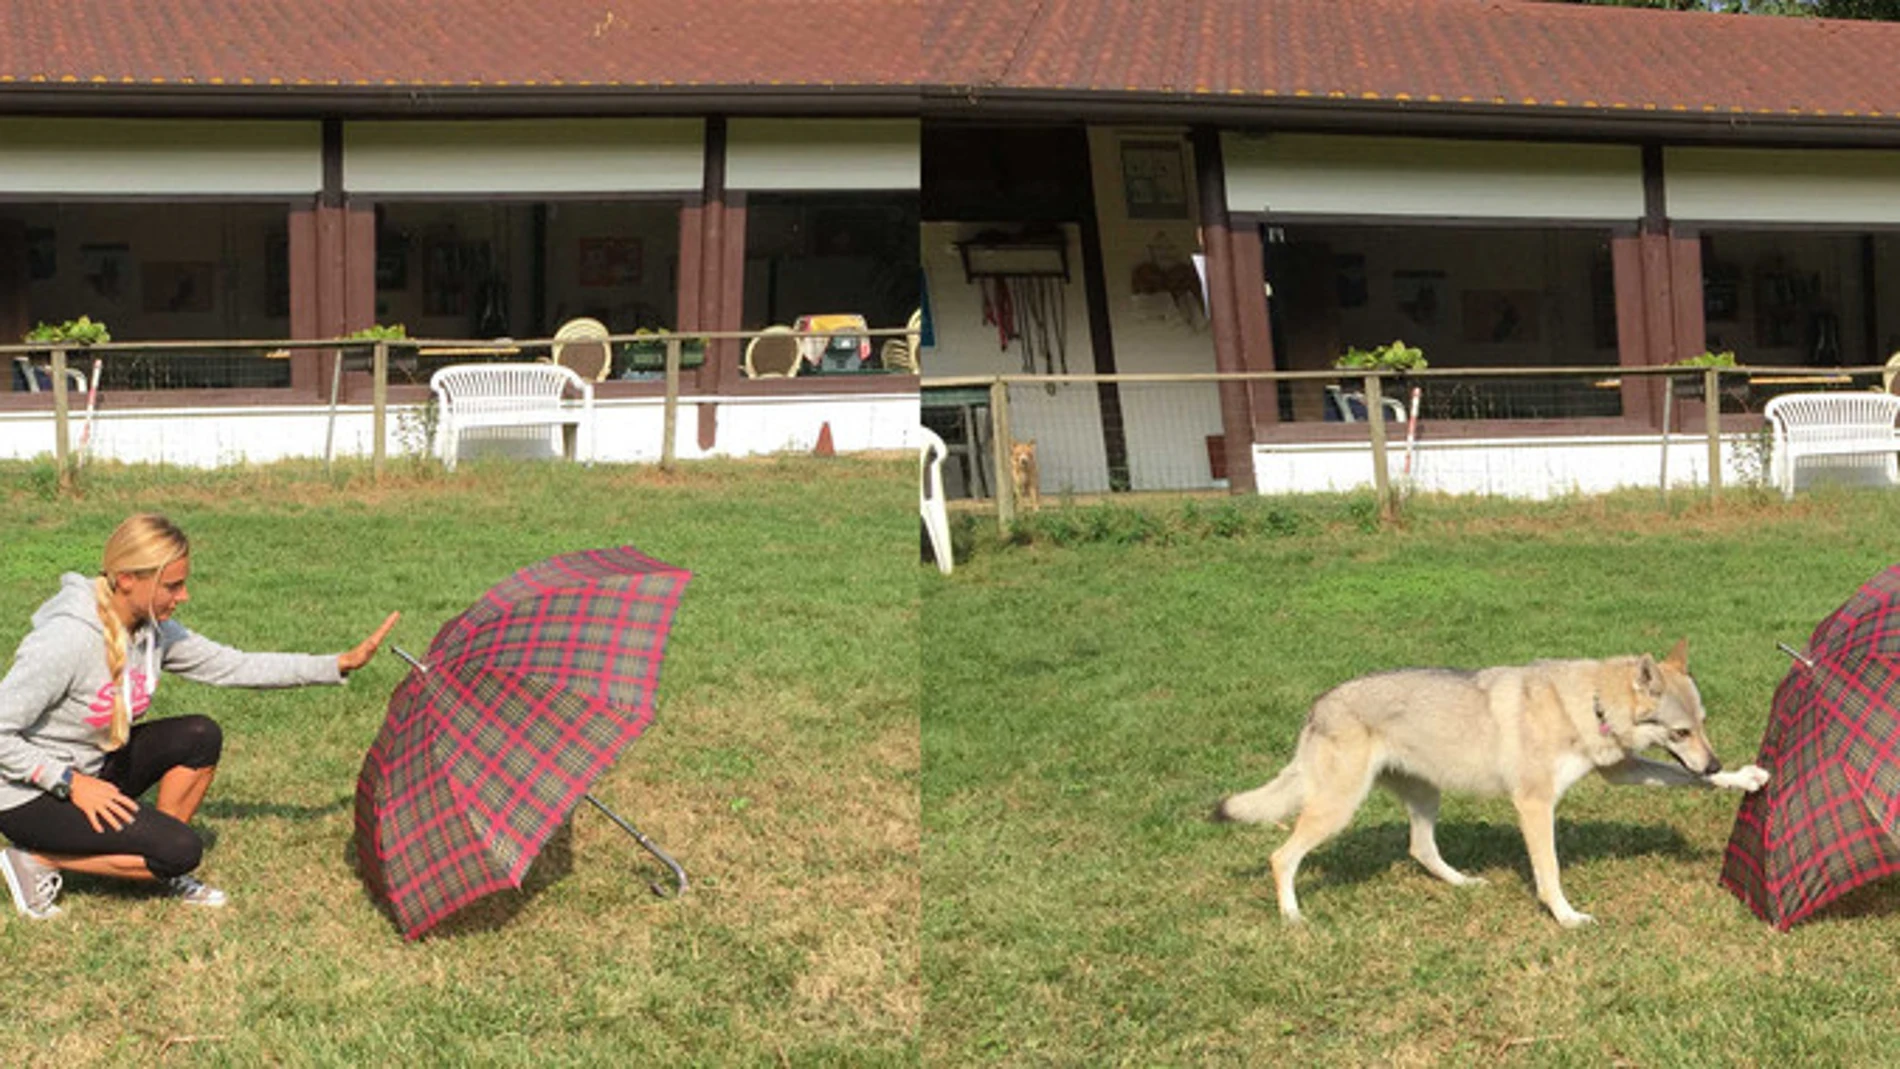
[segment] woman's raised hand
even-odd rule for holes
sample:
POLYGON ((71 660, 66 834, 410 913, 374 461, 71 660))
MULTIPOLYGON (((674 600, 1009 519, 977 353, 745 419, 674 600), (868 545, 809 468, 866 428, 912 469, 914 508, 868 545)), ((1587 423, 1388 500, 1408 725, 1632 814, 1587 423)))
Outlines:
POLYGON ((372 658, 389 632, 399 620, 401 612, 392 612, 375 632, 354 648, 338 655, 338 663, 339 671, 346 675, 368 663, 372 658))

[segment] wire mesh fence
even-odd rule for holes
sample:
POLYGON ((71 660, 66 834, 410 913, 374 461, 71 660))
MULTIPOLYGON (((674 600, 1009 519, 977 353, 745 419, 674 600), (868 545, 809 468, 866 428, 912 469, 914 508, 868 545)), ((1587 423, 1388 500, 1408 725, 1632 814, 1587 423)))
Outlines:
MULTIPOLYGON (((1272 494, 1372 489, 1387 503, 1418 492, 1544 497, 1632 488, 1717 490, 1725 485, 1767 485, 1777 480, 1775 446, 1765 414, 1771 400, 1787 394, 1890 392, 1896 371, 1886 367, 1599 367, 1430 369, 1411 372, 1263 372, 1230 374, 1005 376, 924 379, 921 419, 947 443, 946 488, 950 496, 992 500, 1005 520, 1022 501, 1123 492, 1228 490, 1272 494), (1238 447, 1227 439, 1237 422, 1243 432, 1238 447)), ((1862 451, 1865 463, 1812 464, 1814 478, 1835 475, 1842 481, 1893 483, 1894 451, 1862 451)), ((1892 446, 1893 427, 1875 435, 1892 446)))

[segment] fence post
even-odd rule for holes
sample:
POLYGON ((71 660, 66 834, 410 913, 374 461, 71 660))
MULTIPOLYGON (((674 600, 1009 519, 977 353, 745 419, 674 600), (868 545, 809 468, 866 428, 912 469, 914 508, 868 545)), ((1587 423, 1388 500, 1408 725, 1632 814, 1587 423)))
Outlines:
POLYGON ((1383 410, 1383 398, 1381 388, 1381 377, 1375 373, 1368 373, 1365 377, 1364 395, 1370 432, 1375 490, 1382 518, 1389 520, 1393 518, 1396 511, 1391 495, 1387 455, 1387 432, 1383 410))
POLYGON ((389 354, 389 345, 387 339, 378 339, 374 346, 372 362, 372 471, 374 479, 380 481, 384 473, 386 454, 385 438, 386 432, 389 354))
POLYGON ((52 348, 50 370, 52 382, 55 422, 55 452, 59 486, 63 489, 71 489, 72 481, 69 430, 69 406, 70 402, 67 378, 67 353, 65 348, 52 348))
POLYGON ((1717 500, 1721 486, 1720 406, 1720 371, 1717 367, 1711 366, 1704 370, 1704 389, 1709 476, 1708 489, 1711 501, 1717 500))
POLYGON ((665 394, 663 406, 663 437, 660 463, 662 470, 672 471, 676 458, 676 436, 679 383, 682 344, 678 335, 671 335, 666 339, 664 360, 665 394))
MULTIPOLYGON (((1012 441, 1010 437, 1007 384, 1000 378, 990 384, 990 412, 992 424, 992 472, 999 530, 1007 537, 1015 521, 1015 506, 1011 459, 1012 441)), ((972 454, 973 463, 981 463, 981 458, 972 454)))

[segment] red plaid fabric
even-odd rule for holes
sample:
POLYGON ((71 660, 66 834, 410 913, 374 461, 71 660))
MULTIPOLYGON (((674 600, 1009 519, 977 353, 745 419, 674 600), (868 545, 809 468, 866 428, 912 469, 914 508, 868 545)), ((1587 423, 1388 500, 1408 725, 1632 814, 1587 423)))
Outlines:
POLYGON ((1900 870, 1900 722, 1893 690, 1900 677, 1900 564, 1869 581, 1815 629, 1808 646, 1813 668, 1796 663, 1778 687, 1758 763, 1773 774, 1763 790, 1744 797, 1726 853, 1721 882, 1765 921, 1783 931, 1854 888, 1900 870))
POLYGON ((593 782, 649 723, 668 630, 690 574, 626 547, 565 554, 523 569, 494 587, 439 630, 425 659, 428 672, 412 671, 392 694, 383 727, 365 759, 356 794, 357 854, 365 881, 390 907, 407 938, 416 937, 459 908, 484 895, 520 884, 531 861, 593 782))

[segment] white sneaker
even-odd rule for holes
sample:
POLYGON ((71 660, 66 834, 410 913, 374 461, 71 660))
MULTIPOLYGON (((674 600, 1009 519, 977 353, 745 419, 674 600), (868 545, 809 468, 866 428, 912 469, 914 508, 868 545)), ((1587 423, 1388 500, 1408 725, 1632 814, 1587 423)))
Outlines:
POLYGON ((187 873, 160 881, 170 895, 179 899, 187 904, 213 908, 222 907, 227 903, 227 897, 224 892, 203 882, 187 873))
POLYGON ((55 903, 63 883, 60 871, 38 861, 24 851, 10 847, 0 851, 0 876, 3 876, 18 912, 32 919, 49 919, 62 911, 55 903))

